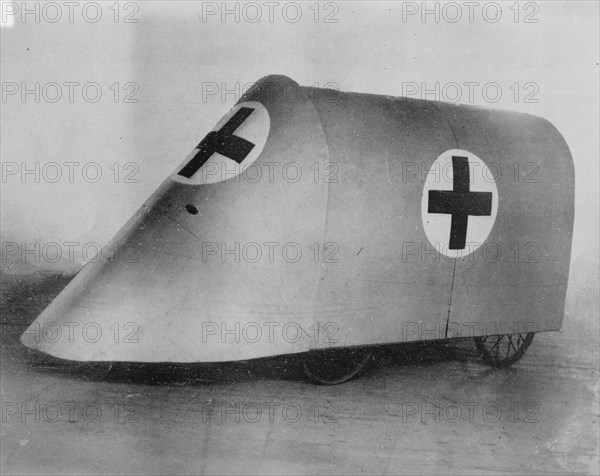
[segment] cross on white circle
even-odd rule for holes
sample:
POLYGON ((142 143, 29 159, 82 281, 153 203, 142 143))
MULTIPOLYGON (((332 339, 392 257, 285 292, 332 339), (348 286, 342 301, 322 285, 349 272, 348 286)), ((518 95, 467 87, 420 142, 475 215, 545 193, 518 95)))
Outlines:
POLYGON ((183 183, 195 185, 219 182, 230 179, 244 172, 258 157, 264 148, 270 129, 270 118, 267 110, 260 102, 248 101, 239 104, 232 108, 202 140, 186 158, 171 176, 173 180, 183 183))
POLYGON ((479 157, 465 150, 453 149, 442 153, 432 165, 428 171, 422 194, 422 220, 425 233, 430 244, 441 253, 452 258, 464 257, 475 251, 487 238, 495 222, 498 205, 498 194, 496 184, 492 173, 486 164, 479 157))

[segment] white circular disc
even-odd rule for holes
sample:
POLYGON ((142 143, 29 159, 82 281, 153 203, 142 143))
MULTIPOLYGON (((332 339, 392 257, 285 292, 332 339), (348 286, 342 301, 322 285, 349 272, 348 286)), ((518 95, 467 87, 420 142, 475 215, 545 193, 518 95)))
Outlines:
POLYGON ((204 146, 202 151, 197 147, 190 153, 171 176, 173 180, 181 183, 193 185, 207 184, 225 181, 243 173, 260 155, 265 145, 270 129, 270 120, 268 112, 262 103, 252 101, 248 101, 235 105, 203 139, 204 146))
POLYGON ((485 242, 495 222, 498 206, 498 192, 493 172, 484 161, 472 153, 462 149, 451 149, 441 154, 432 165, 428 172, 423 189, 421 210, 423 226, 429 243, 443 255, 453 258, 465 257, 472 253, 485 242))

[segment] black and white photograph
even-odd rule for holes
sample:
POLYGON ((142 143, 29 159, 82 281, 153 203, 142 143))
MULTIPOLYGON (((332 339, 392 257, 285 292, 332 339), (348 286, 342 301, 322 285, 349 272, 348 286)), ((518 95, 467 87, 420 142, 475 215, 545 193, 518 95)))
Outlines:
POLYGON ((403 1, 354 0, 242 1, 0 1, 0 249, 0 475, 596 475, 600 473, 600 2, 595 0, 403 1))

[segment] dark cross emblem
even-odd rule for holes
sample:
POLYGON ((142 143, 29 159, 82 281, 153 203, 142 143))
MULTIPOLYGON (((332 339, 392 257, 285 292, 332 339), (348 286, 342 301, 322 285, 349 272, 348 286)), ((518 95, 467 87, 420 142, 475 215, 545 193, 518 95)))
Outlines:
POLYGON ((216 152, 225 156, 233 160, 239 164, 244 160, 253 148, 255 144, 233 134, 236 130, 255 110, 247 107, 241 107, 235 114, 219 131, 212 131, 196 146, 199 150, 196 154, 185 166, 178 174, 187 178, 192 177, 205 162, 216 152))
POLYGON ((449 249, 456 250, 465 248, 468 220, 469 215, 474 216, 491 216, 492 192, 470 192, 470 175, 467 157, 452 156, 453 172, 453 191, 429 190, 428 213, 451 214, 451 220, 449 249))

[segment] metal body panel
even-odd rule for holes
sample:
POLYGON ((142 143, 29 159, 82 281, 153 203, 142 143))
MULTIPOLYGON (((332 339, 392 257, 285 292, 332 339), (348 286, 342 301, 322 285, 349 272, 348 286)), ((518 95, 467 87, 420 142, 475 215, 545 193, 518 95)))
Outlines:
POLYGON ((558 330, 562 325, 569 270, 574 213, 574 168, 570 152, 562 136, 548 121, 532 115, 494 111, 480 108, 440 105, 440 109, 454 130, 460 148, 471 151, 492 165, 499 196, 498 212, 494 226, 486 242, 469 257, 457 259, 448 336, 458 336, 501 334, 534 331, 558 330))
POLYGON ((453 263, 442 260, 423 260, 407 256, 407 250, 426 241, 420 224, 422 183, 407 178, 408 165, 416 164, 429 168, 440 153, 456 147, 452 131, 433 104, 423 101, 344 93, 336 93, 324 101, 314 102, 320 115, 330 151, 331 160, 339 166, 339 182, 331 183, 327 208, 326 242, 336 242, 339 248, 338 263, 323 263, 318 301, 324 315, 333 316, 339 330, 336 340, 354 345, 369 342, 400 342, 420 339, 421 330, 431 332, 445 327, 448 315, 453 267, 453 263))
MULTIPOLYGON (((491 324, 502 324, 501 333, 533 322, 537 331, 558 329, 562 323, 573 225, 573 165, 566 143, 548 122, 532 116, 416 100, 303 88, 284 76, 270 76, 259 80, 148 200, 110 243, 120 254, 87 265, 21 337, 24 344, 64 359, 93 361, 196 362, 239 360, 305 351, 316 348, 424 340, 460 336, 499 333, 491 324), (468 217, 468 226, 494 223, 474 253, 461 258, 450 257, 430 243, 423 221, 424 181, 441 157, 462 150, 504 170, 515 162, 539 164, 538 183, 494 177, 497 215, 468 217), (31 339, 35 326, 96 324, 104 334, 96 343, 85 339, 31 339), (538 244, 537 262, 521 248, 518 260, 490 262, 488 242, 499 245, 507 258, 514 242, 538 244), (136 341, 116 341, 110 327, 137 324, 136 341), (213 171, 233 164, 234 175, 204 178, 209 162, 213 171), (281 250, 293 243, 292 258, 281 250)), ((449 192, 458 180, 457 169, 443 188, 449 192)))

